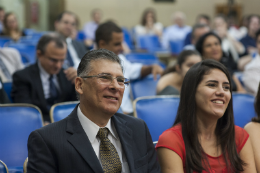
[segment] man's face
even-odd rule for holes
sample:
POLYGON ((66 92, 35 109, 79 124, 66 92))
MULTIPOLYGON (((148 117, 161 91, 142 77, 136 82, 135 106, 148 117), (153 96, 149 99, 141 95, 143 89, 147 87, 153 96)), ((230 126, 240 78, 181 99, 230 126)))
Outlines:
POLYGON ((101 12, 97 11, 93 14, 92 18, 93 16, 93 20, 97 23, 100 23, 102 15, 101 16, 101 12))
POLYGON ((101 48, 109 50, 113 52, 117 55, 121 53, 123 50, 122 44, 123 42, 123 34, 122 32, 118 33, 116 32, 112 32, 112 35, 111 40, 107 43, 102 40, 99 43, 98 47, 101 48))
MULTIPOLYGON (((93 78, 76 79, 76 89, 80 96, 80 102, 85 108, 91 112, 101 113, 103 114, 112 115, 117 112, 121 104, 125 87, 118 84, 116 79, 113 79, 112 83, 108 84, 102 83, 102 79, 95 77, 91 77, 93 78), (79 82, 80 84, 79 91, 77 88, 79 82)), ((86 76, 94 76, 100 74, 109 74, 113 77, 123 77, 123 73, 120 65, 116 62, 112 62, 108 60, 100 59, 91 62, 90 66, 91 71, 86 76)))
POLYGON ((0 12, 0 21, 3 22, 5 14, 5 12, 6 11, 2 10, 0 12))
POLYGON ((65 13, 60 21, 58 21, 55 23, 55 27, 56 31, 63 35, 63 36, 67 38, 68 37, 72 34, 73 30, 76 26, 76 21, 74 16, 70 14, 67 14, 65 13))
POLYGON ((45 53, 43 55, 40 50, 37 50, 37 53, 38 59, 42 66, 46 72, 52 75, 54 74, 58 74, 62 67, 64 61, 66 57, 67 49, 65 43, 63 48, 57 48, 55 42, 51 41, 46 47, 45 53))

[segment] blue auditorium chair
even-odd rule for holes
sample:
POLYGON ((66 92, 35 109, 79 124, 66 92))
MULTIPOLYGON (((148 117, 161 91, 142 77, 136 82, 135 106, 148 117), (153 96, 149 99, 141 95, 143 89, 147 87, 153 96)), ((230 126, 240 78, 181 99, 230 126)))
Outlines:
POLYGON ((36 62, 36 45, 32 44, 30 44, 19 42, 21 43, 11 43, 5 46, 10 47, 17 49, 21 55, 22 56, 26 56, 29 60, 29 64, 32 64, 36 62))
MULTIPOLYGON (((50 118, 52 123, 55 122, 59 121, 67 117, 73 110, 79 102, 80 101, 73 101, 71 102, 64 102, 55 104, 51 107, 50 112, 50 118)), ((118 113, 123 113, 121 109, 122 108, 119 108, 118 113)))
POLYGON ((129 31, 127 28, 124 27, 122 28, 124 36, 124 40, 130 49, 133 50, 134 48, 133 40, 129 31))
POLYGON ((3 82, 3 87, 10 101, 13 102, 11 96, 12 86, 12 82, 5 82, 4 84, 3 82))
POLYGON ((84 41, 86 38, 84 31, 78 31, 77 36, 76 40, 77 39, 79 41, 84 41))
POLYGON ((246 124, 250 122, 253 117, 256 116, 256 113, 254 109, 254 100, 255 100, 254 96, 248 94, 234 93, 233 94, 233 107, 234 115, 235 125, 239 126, 243 128, 246 124))
POLYGON ((7 167, 5 163, 4 162, 0 160, 0 173, 8 173, 9 172, 7 167))
POLYGON ((164 49, 161 46, 158 36, 154 35, 143 35, 141 36, 137 36, 137 45, 139 49, 144 49, 148 51, 149 52, 153 53, 157 52, 168 51, 164 49))
POLYGON ((61 120, 67 117, 73 110, 79 102, 80 101, 73 101, 71 102, 64 102, 55 104, 51 107, 50 112, 50 116, 51 122, 56 122, 61 120))
POLYGON ((181 40, 178 40, 174 41, 170 41, 169 45, 170 45, 171 54, 174 55, 178 55, 183 49, 183 41, 181 40))
POLYGON ((145 121, 151 134, 152 138, 154 142, 158 141, 159 137, 163 132, 171 127, 172 127, 176 117, 179 104, 179 96, 149 96, 147 97, 141 97, 135 100, 133 104, 134 112, 134 116, 141 119, 145 121))
POLYGON ((0 104, 0 110, 1 114, 0 119, 0 137, 1 135, 0 146, 1 150, 0 155, 1 160, 6 163, 10 172, 22 173, 23 169, 24 160, 28 157, 27 145, 27 141, 30 133, 35 130, 43 126, 42 116, 41 112, 39 108, 33 105, 29 104, 0 104))
POLYGON ((152 96, 156 95, 156 87, 159 80, 160 76, 158 75, 156 80, 154 80, 152 73, 144 78, 136 80, 130 82, 131 92, 131 96, 133 101, 134 100, 139 97, 148 96, 152 96))
POLYGON ((0 47, 4 47, 5 44, 11 41, 12 41, 12 39, 8 37, 0 36, 0 47))

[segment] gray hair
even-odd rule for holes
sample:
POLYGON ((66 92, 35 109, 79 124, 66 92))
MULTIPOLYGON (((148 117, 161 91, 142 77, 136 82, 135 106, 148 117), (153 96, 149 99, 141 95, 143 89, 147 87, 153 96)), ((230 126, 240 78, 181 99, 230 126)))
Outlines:
POLYGON ((36 49, 41 51, 42 54, 44 54, 47 46, 50 42, 54 42, 56 47, 59 48, 63 48, 67 45, 63 37, 57 33, 51 32, 53 33, 49 33, 42 36, 39 41, 37 45, 36 49))
POLYGON ((109 61, 118 63, 121 67, 123 73, 123 66, 122 66, 120 58, 114 53, 108 50, 104 49, 99 49, 97 50, 93 50, 86 53, 81 60, 81 61, 78 67, 77 72, 77 76, 80 77, 84 75, 86 75, 91 71, 91 67, 90 65, 92 61, 94 61, 102 59, 109 60, 109 61))

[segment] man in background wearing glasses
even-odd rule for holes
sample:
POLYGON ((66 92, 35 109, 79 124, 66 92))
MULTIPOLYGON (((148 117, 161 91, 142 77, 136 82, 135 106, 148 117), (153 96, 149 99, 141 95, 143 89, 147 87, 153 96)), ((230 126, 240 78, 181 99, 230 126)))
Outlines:
POLYGON ((43 115, 44 120, 46 125, 50 120, 49 111, 52 105, 56 103, 68 101, 72 101, 76 100, 74 82, 77 75, 76 73, 66 73, 66 70, 62 69, 63 63, 66 57, 67 48, 66 43, 63 38, 56 33, 51 33, 41 37, 37 45, 36 51, 37 55, 37 62, 31 65, 20 71, 17 71, 13 76, 13 80, 12 91, 11 95, 15 103, 28 103, 33 104, 39 107, 43 115))
POLYGON ((59 172, 66 173, 77 172, 100 173, 128 173, 145 172, 154 173, 160 172, 160 168, 156 158, 156 155, 149 131, 144 121, 124 114, 116 113, 120 106, 125 88, 126 88, 130 81, 124 77, 121 61, 117 55, 110 51, 103 49, 89 51, 81 60, 77 72, 77 77, 75 81, 75 86, 80 102, 68 117, 58 122, 54 123, 32 132, 28 140, 28 173, 33 172, 59 172))

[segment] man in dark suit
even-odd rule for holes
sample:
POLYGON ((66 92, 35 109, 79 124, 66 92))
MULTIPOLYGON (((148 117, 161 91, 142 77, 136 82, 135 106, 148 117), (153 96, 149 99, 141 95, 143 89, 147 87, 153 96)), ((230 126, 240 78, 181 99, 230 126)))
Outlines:
POLYGON ((122 114, 116 113, 120 106, 125 88, 129 83, 128 79, 124 78, 121 62, 117 55, 110 51, 103 49, 89 51, 82 59, 77 72, 78 77, 76 79, 75 86, 80 102, 68 117, 58 122, 46 126, 31 133, 28 140, 28 173, 48 172, 49 173, 68 173, 77 172, 100 173, 104 172, 115 173, 126 173, 130 172, 135 173, 154 173, 160 172, 160 168, 156 158, 156 154, 148 128, 143 120, 122 114))
POLYGON ((8 97, 6 92, 5 91, 3 87, 3 84, 0 76, 0 104, 10 103, 10 101, 8 97))
POLYGON ((59 102, 70 101, 76 100, 75 93, 74 85, 75 79, 77 75, 76 70, 63 70, 62 67, 64 61, 66 57, 67 47, 64 39, 55 33, 44 35, 39 41, 37 47, 37 57, 38 59, 36 63, 20 71, 17 71, 13 76, 13 83, 11 96, 15 103, 28 103, 33 104, 37 106, 41 109, 45 121, 50 121, 49 114, 50 107, 54 104, 59 102))
POLYGON ((83 42, 79 42, 79 41, 71 39, 70 35, 71 36, 77 24, 76 21, 76 17, 74 13, 67 11, 66 11, 58 15, 58 16, 54 24, 56 32, 57 32, 63 36, 66 39, 67 47, 68 50, 66 60, 64 65, 65 65, 68 67, 74 67, 76 70, 77 68, 81 58, 84 56, 87 51, 87 47, 85 46, 83 42))

